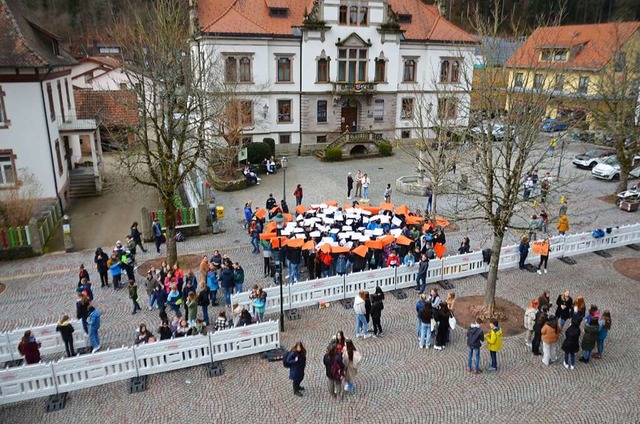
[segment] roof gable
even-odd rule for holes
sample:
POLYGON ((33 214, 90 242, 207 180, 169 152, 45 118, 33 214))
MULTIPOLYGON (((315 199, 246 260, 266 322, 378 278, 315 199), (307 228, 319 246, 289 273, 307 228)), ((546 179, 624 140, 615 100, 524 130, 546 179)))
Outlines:
POLYGON ((598 71, 611 61, 617 52, 640 28, 640 22, 625 22, 601 24, 560 26, 556 27, 542 27, 535 30, 522 46, 518 48, 506 63, 508 67, 525 68, 554 68, 598 71), (568 60, 556 62, 540 61, 540 57, 543 50, 569 50, 568 60))
POLYGON ((347 37, 343 40, 338 40, 335 46, 344 47, 369 47, 373 44, 367 41, 364 41, 359 35, 354 32, 347 37))

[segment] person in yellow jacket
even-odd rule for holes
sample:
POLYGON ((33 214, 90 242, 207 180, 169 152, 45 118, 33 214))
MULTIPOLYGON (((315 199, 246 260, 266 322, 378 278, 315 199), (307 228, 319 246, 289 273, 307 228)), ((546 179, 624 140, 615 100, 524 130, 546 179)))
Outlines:
POLYGON ((497 371, 497 352, 501 350, 502 347, 503 335, 502 329, 499 327, 499 323, 496 318, 491 319, 489 325, 491 330, 484 336, 487 344, 491 359, 491 365, 485 371, 497 371))
POLYGON ((565 234, 569 229, 569 222, 568 218, 566 214, 562 215, 560 215, 558 219, 557 228, 559 232, 560 235, 565 235, 565 234))

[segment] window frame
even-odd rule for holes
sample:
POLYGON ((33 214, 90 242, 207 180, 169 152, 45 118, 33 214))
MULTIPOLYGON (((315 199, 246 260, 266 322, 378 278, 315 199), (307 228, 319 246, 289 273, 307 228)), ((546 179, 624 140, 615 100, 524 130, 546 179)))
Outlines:
POLYGON ((450 67, 449 62, 450 63, 448 59, 441 59, 440 68, 440 77, 439 82, 442 83, 448 83, 449 81, 449 70, 450 72, 449 65, 450 67))
POLYGON ((63 99, 62 89, 62 85, 60 80, 58 80, 57 83, 58 98, 61 111, 61 117, 63 122, 67 121, 66 120, 64 104, 63 99))
POLYGON ((292 63, 292 56, 288 55, 276 55, 276 83, 293 83, 293 77, 292 72, 293 68, 292 63), (280 74, 282 69, 282 75, 280 74))
POLYGON ((17 176, 17 169, 15 164, 16 156, 10 148, 6 150, 0 150, 0 189, 11 189, 15 188, 19 186, 19 182, 17 176), (6 178, 5 163, 9 163, 9 167, 11 178, 14 180, 10 183, 6 183, 6 178))
POLYGON ((338 69, 337 82, 344 83, 348 83, 367 82, 368 70, 368 57, 369 49, 362 47, 347 47, 338 49, 338 69), (363 59, 359 54, 364 51, 366 56, 363 59), (344 79, 340 78, 342 68, 344 72, 344 79), (364 75, 360 79, 360 71, 363 71, 364 75), (353 69, 353 80, 350 79, 351 73, 353 69), (344 57, 340 57, 342 52, 344 52, 344 57), (352 58, 351 53, 355 51, 355 53, 352 58))
POLYGON ((238 61, 238 78, 237 82, 242 83, 249 83, 253 82, 253 78, 252 65, 253 60, 247 56, 242 56, 238 61), (248 77, 245 75, 243 80, 243 75, 245 66, 248 73, 248 77))
POLYGON ((349 11, 348 6, 342 4, 339 8, 339 17, 338 19, 339 25, 348 25, 348 21, 349 11))
POLYGON ((378 58, 374 59, 374 82, 379 83, 385 83, 386 81, 386 60, 381 58, 378 58))
POLYGON ((408 97, 406 97, 401 99, 400 118, 402 120, 412 120, 414 117, 414 98, 408 97), (410 108, 405 107, 410 104, 410 108))
POLYGON ((278 140, 279 144, 291 144, 291 134, 289 133, 285 134, 279 134, 278 140), (285 143, 283 140, 285 137, 287 141, 285 143))
POLYGON ((437 116, 439 120, 448 121, 456 120, 458 117, 458 104, 457 100, 453 97, 444 97, 438 98, 437 105, 437 116))
POLYGON ((326 100, 317 100, 316 105, 316 122, 319 123, 327 123, 328 121, 328 101, 326 100), (323 104, 324 110, 323 114, 321 114, 321 104, 323 104))
POLYGON ((69 88, 68 80, 69 79, 65 78, 65 88, 66 92, 67 108, 69 110, 71 110, 71 103, 70 99, 69 88))
POLYGON ((587 76, 580 76, 578 80, 578 82, 577 93, 582 94, 586 94, 588 93, 589 83, 589 77, 587 76), (582 83, 585 82, 585 84, 582 83))
POLYGON ((321 57, 317 59, 316 74, 316 82, 319 83, 327 83, 330 81, 329 74, 329 65, 330 59, 328 58, 321 57), (321 68, 324 67, 324 77, 323 79, 319 78, 321 77, 321 68))
POLYGON ((8 119, 6 111, 6 107, 4 99, 6 95, 6 94, 3 90, 1 85, 0 88, 0 129, 8 129, 12 121, 8 119))
POLYGON ((230 82, 234 83, 237 82, 238 72, 238 61, 236 57, 230 55, 225 57, 224 64, 225 62, 225 82, 230 82), (232 63, 232 69, 230 68, 232 63))
POLYGON ((59 139, 56 139, 54 143, 55 148, 56 152, 56 156, 58 168, 58 176, 62 176, 64 172, 64 167, 62 159, 62 155, 60 150, 61 146, 59 139))
POLYGON ((46 87, 47 94, 48 98, 48 102, 50 110, 49 113, 51 122, 54 122, 56 119, 55 112, 55 108, 53 96, 53 89, 51 83, 52 82, 47 82, 46 87))
POLYGON ((555 75, 554 86, 554 91, 561 92, 565 91, 564 90, 565 76, 564 74, 557 74, 555 75))
POLYGON ((514 74, 514 88, 523 88, 524 86, 524 73, 520 72, 518 72, 514 74))
POLYGON ((384 99, 375 99, 374 101, 373 118, 374 122, 384 122, 384 112, 385 104, 384 99), (381 105, 380 111, 377 105, 381 105))
POLYGON ((535 75, 534 73, 533 89, 542 90, 544 89, 544 85, 546 81, 545 75, 541 73, 536 73, 535 75))
POLYGON ((254 75, 253 70, 253 53, 223 53, 224 61, 224 78, 226 83, 245 84, 252 84, 254 75))
POLYGON ((278 99, 276 103, 277 107, 277 124, 289 124, 293 123, 293 116, 292 112, 293 102, 291 99, 278 99), (285 104, 288 104, 289 111, 288 112, 288 116, 287 120, 283 119, 283 113, 281 113, 281 108, 285 106, 285 104))
POLYGON ((402 83, 416 83, 417 60, 413 58, 405 58, 403 61, 403 74, 402 83))

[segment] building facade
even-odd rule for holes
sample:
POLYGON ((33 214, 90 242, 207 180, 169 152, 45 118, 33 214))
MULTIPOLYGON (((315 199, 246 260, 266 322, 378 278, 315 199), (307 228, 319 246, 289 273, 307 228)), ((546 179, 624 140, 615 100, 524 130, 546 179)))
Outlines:
POLYGON ((247 98, 242 108, 245 140, 260 141, 266 137, 273 138, 282 150, 319 149, 345 132, 375 132, 388 140, 417 137, 417 125, 437 126, 442 119, 451 125, 467 126, 469 92, 476 39, 444 19, 435 6, 423 4, 420 0, 244 0, 198 0, 196 13, 192 14, 196 31, 193 52, 210 66, 223 66, 225 81, 239 85, 238 96, 247 98))
POLYGON ((72 194, 70 188, 71 176, 75 173, 88 174, 100 189, 100 166, 102 159, 99 130, 95 120, 82 120, 77 118, 71 78, 71 67, 76 61, 59 48, 59 39, 38 24, 19 0, 0 0, 0 196, 11 190, 20 190, 28 176, 38 183, 43 198, 57 198, 63 206, 72 194))

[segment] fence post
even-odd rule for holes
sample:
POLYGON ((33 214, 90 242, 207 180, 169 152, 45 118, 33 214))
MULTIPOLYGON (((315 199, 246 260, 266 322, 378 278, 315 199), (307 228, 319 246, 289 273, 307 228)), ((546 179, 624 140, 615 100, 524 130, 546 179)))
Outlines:
POLYGON ((150 216, 149 211, 145 206, 141 210, 141 217, 140 226, 143 240, 148 242, 154 240, 153 232, 152 231, 151 220, 150 216))
POLYGON ((43 246, 44 244, 40 236, 40 232, 35 218, 31 218, 28 224, 28 230, 31 237, 31 245, 32 249, 35 254, 40 255, 43 253, 43 246))
POLYGON ((394 291, 397 290, 397 272, 398 266, 394 267, 394 291))

